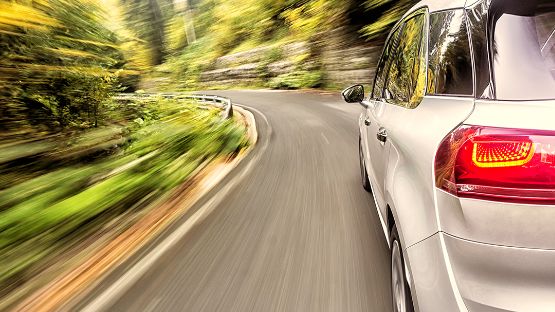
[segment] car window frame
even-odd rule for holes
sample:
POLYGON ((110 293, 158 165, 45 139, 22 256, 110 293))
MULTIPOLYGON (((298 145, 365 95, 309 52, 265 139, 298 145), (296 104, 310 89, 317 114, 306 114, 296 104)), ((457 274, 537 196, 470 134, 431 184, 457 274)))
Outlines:
MULTIPOLYGON (((427 49, 426 54, 427 63, 426 65, 428 69, 430 64, 429 56, 431 45, 430 39, 431 15, 434 14, 439 14, 448 12, 461 11, 463 18, 463 24, 466 29, 467 36, 469 47, 470 64, 472 83, 472 94, 453 94, 433 93, 429 93, 428 82, 428 74, 426 74, 426 87, 425 96, 434 97, 474 98, 476 98, 477 88, 477 71, 476 67, 472 34, 472 28, 469 18, 469 7, 459 7, 457 8, 453 8, 435 11, 433 13, 429 13, 427 17, 427 49)), ((482 1, 478 1, 472 6, 474 7, 482 1)))
MULTIPOLYGON (((395 99, 391 98, 385 98, 385 103, 393 105, 398 106, 409 109, 413 109, 419 106, 423 98, 426 94, 427 90, 427 71, 426 71, 428 63, 427 60, 427 41, 422 41, 427 39, 427 33, 426 29, 427 25, 427 12, 421 9, 420 9, 413 12, 401 20, 402 27, 401 31, 399 35, 399 40, 402 39, 405 29, 406 24, 411 20, 423 16, 422 31, 419 39, 418 52, 418 57, 414 61, 422 62, 422 53, 424 53, 424 60, 423 64, 418 64, 424 66, 421 69, 419 65, 419 70, 424 70, 423 75, 421 76, 424 80, 424 86, 422 90, 422 96, 414 106, 412 102, 410 97, 407 101, 399 101, 395 99)), ((385 91, 389 81, 389 74, 391 69, 391 65, 388 69, 387 78, 385 84, 384 91, 385 91)), ((400 40, 397 44, 395 53, 401 44, 400 40)), ((417 79, 419 79, 421 73, 420 71, 417 79)), ((408 73, 408 77, 412 77, 412 75, 408 73)), ((415 89, 413 92, 417 90, 415 89)))
MULTIPOLYGON (((369 96, 369 100, 379 100, 383 99, 383 93, 384 89, 380 90, 382 91, 379 97, 374 97, 374 92, 376 87, 376 83, 378 78, 378 74, 380 74, 378 70, 382 61, 388 62, 390 60, 384 60, 385 54, 389 44, 394 44, 396 39, 402 32, 402 27, 405 23, 398 23, 393 27, 384 44, 384 47, 380 56, 379 60, 377 64, 376 71, 372 87, 372 91, 369 96)), ((384 69, 381 74, 386 76, 389 72, 389 67, 390 63, 384 64, 384 69)), ((390 52, 390 56, 395 51, 397 47, 395 45, 390 52)))
MULTIPOLYGON (((395 44, 394 40, 402 35, 406 22, 413 18, 417 17, 419 15, 423 15, 424 20, 420 48, 425 48, 422 52, 424 55, 424 65, 426 69, 428 65, 428 60, 429 36, 428 32, 429 26, 429 9, 426 5, 417 9, 401 19, 394 25, 384 45, 384 47, 377 66, 382 62, 388 44, 395 44), (425 43, 421 43, 423 39, 425 43)), ((386 78, 380 97, 375 97, 373 96, 378 74, 377 69, 374 79, 372 91, 369 96, 369 100, 376 100, 383 101, 387 104, 393 105, 409 109, 414 109, 418 107, 427 93, 427 79, 428 79, 426 71, 424 75, 424 88, 422 94, 423 96, 417 104, 411 107, 407 106, 411 103, 405 103, 405 105, 399 105, 396 103, 391 102, 384 99, 383 95, 389 74, 390 66, 391 62, 390 61, 385 70, 384 68, 384 74, 386 78)), ((392 55, 397 51, 398 43, 389 54, 392 55)))

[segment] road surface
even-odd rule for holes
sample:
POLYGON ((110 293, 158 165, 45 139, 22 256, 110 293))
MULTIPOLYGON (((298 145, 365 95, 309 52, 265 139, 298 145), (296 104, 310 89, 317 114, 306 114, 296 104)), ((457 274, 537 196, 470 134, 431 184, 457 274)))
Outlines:
MULTIPOLYGON (((357 119, 361 108, 357 105, 344 103, 335 95, 288 91, 220 91, 211 93, 231 98, 233 102, 253 109, 260 137, 259 144, 235 171, 242 170, 251 162, 251 167, 213 211, 148 268, 145 274, 116 293, 108 293, 110 288, 142 255, 137 256, 112 274, 79 304, 79 309, 89 308, 110 311, 335 311, 391 311, 389 253, 371 195, 364 191, 359 178, 357 119), (96 306, 95 298, 108 295, 110 300, 96 306)), ((218 188, 237 180, 233 171, 218 188)))

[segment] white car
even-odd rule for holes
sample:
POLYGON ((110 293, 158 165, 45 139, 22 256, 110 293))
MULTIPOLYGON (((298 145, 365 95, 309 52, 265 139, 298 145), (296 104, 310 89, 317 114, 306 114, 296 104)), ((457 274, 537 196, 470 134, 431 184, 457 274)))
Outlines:
POLYGON ((555 311, 555 1, 529 0, 432 0, 419 3, 402 18, 391 31, 378 65, 372 90, 366 99, 362 85, 351 86, 342 93, 348 103, 360 103, 364 109, 360 119, 360 158, 363 186, 373 194, 386 238, 391 249, 393 311, 555 311))

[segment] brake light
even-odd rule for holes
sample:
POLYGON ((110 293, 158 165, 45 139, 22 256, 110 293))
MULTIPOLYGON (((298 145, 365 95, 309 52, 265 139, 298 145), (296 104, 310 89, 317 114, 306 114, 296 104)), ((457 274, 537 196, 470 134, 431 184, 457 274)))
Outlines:
POLYGON ((530 140, 517 138, 512 140, 498 141, 494 138, 484 137, 486 138, 474 138, 472 159, 475 165, 479 167, 486 168, 503 167, 520 166, 526 164, 533 158, 535 151, 535 145, 530 140))
POLYGON ((555 204, 555 131, 532 130, 486 127, 463 125, 450 133, 441 143, 436 154, 435 165, 436 186, 456 196, 517 203, 555 204))

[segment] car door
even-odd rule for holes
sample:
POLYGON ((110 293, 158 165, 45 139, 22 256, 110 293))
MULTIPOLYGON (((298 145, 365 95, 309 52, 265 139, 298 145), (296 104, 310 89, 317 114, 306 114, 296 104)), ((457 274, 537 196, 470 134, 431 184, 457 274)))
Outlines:
POLYGON ((386 169, 385 161, 386 161, 388 147, 386 143, 377 140, 377 133, 380 129, 378 120, 384 108, 383 93, 389 67, 391 63, 391 56, 394 52, 398 37, 401 31, 401 24, 394 29, 389 37, 386 41, 383 52, 377 67, 373 90, 368 99, 369 104, 364 113, 364 119, 365 129, 364 133, 365 161, 367 165, 368 174, 372 187, 374 197, 382 215, 385 211, 384 180, 386 169))
POLYGON ((385 212, 387 199, 385 185, 389 162, 389 154, 394 142, 388 132, 389 124, 401 125, 406 122, 403 118, 410 118, 410 114, 403 113, 412 106, 418 105, 424 95, 425 87, 425 55, 424 51, 426 47, 425 24, 426 20, 425 11, 417 11, 404 19, 394 30, 384 52, 385 61, 383 70, 377 73, 376 80, 368 113, 370 124, 367 128, 367 134, 370 160, 376 182, 373 186, 374 194, 383 216, 385 212))

